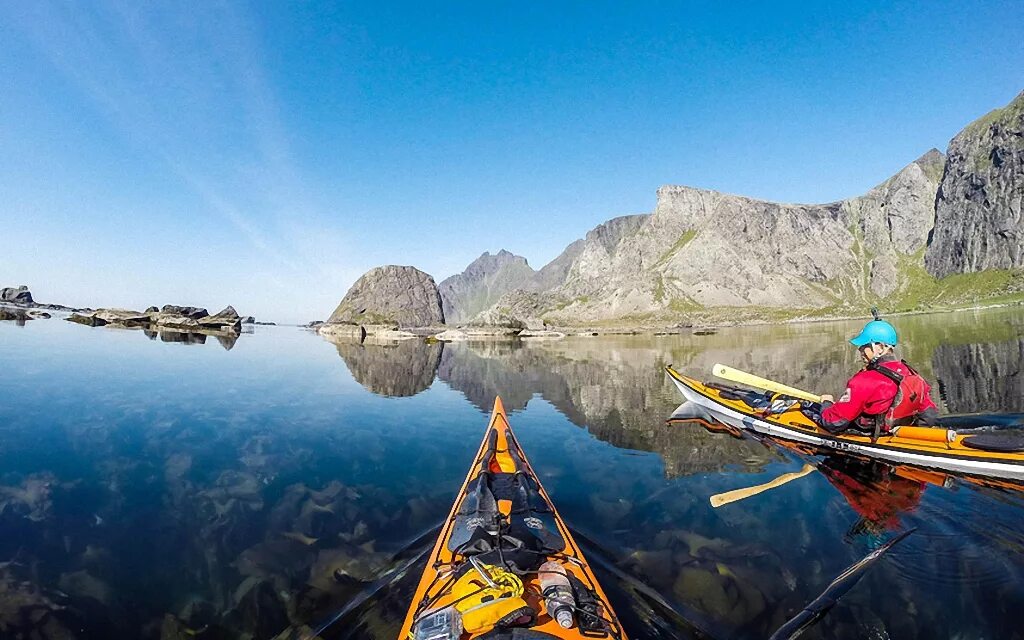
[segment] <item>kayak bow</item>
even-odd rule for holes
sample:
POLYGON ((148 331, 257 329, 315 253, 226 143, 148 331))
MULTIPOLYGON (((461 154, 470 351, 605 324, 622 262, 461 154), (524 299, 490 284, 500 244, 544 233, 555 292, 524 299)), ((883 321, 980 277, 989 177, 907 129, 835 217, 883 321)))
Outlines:
POLYGON ((735 429, 749 431, 785 440, 912 466, 950 471, 974 476, 1024 480, 1024 441, 1018 438, 986 435, 962 435, 943 428, 900 427, 891 435, 883 435, 873 441, 870 436, 857 434, 833 434, 820 427, 801 410, 801 404, 794 398, 783 398, 784 402, 772 401, 772 396, 762 393, 707 384, 679 373, 669 366, 665 370, 685 399, 698 406, 716 421, 735 429), (758 400, 754 405, 750 404, 751 399, 758 400))
POLYGON ((512 638, 561 639, 606 638, 625 639, 625 633, 585 558, 540 483, 511 430, 500 398, 496 398, 489 425, 477 454, 430 555, 401 630, 399 640, 418 638, 503 640, 512 638))

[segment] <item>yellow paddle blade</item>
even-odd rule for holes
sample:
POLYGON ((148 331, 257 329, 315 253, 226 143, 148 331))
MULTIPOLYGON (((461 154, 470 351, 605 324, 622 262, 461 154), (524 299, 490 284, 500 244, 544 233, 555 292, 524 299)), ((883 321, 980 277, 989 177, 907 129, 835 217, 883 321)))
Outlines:
POLYGON ((799 478, 806 476, 816 468, 809 464, 805 464, 800 471, 783 474, 769 482, 756 486, 738 489, 723 493, 710 496, 710 502, 712 507, 716 508, 729 503, 738 501, 777 487, 799 478))
POLYGON ((814 402, 821 402, 821 397, 817 395, 735 369, 722 364, 714 364, 712 372, 715 376, 752 387, 764 390, 814 402))

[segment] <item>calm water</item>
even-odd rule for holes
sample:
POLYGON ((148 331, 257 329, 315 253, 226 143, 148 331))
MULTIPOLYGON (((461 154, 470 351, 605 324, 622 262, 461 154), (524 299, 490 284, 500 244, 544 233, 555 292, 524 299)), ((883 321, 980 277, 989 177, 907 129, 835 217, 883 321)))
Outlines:
MULTIPOLYGON (((806 638, 1024 638, 1024 494, 939 476, 907 474, 889 467, 819 459, 820 471, 754 498, 712 510, 709 495, 759 483, 800 468, 806 461, 773 446, 664 421, 681 400, 662 372, 665 364, 704 376, 719 361, 821 392, 840 393, 857 362, 843 342, 858 323, 727 329, 713 335, 568 339, 553 342, 434 345, 335 345, 301 329, 265 327, 232 343, 78 326, 56 319, 0 324, 0 635, 15 638, 297 638, 343 608, 349 609, 328 633, 334 637, 394 638, 421 565, 394 579, 378 580, 429 545, 429 533, 445 517, 481 436, 494 395, 501 393, 519 438, 564 518, 575 528, 633 637, 694 638, 696 626, 715 638, 763 638, 821 592, 841 570, 901 529, 919 529, 878 564, 806 638)), ((954 422, 1016 428, 1024 411, 1024 315, 1019 309, 897 318, 906 345, 901 353, 932 381, 944 412, 1001 414, 954 422)))

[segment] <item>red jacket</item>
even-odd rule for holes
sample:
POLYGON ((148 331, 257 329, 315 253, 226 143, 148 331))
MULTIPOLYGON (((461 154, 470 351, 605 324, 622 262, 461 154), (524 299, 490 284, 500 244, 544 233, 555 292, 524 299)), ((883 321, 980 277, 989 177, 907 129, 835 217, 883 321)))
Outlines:
POLYGON ((930 398, 930 386, 909 366, 891 356, 885 356, 877 362, 877 366, 889 369, 903 377, 903 383, 898 387, 896 382, 880 372, 867 368, 854 375, 848 382, 846 391, 836 403, 822 403, 822 426, 835 433, 857 423, 865 427, 873 427, 875 417, 887 414, 903 423, 934 424, 937 414, 937 408, 930 398), (903 393, 898 405, 893 408, 893 402, 902 387, 903 393))

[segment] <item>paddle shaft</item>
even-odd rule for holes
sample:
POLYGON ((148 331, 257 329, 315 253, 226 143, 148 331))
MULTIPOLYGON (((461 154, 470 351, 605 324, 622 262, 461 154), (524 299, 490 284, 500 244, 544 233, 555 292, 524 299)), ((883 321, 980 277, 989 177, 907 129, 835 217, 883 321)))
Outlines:
POLYGON ((710 496, 710 504, 715 508, 750 497, 785 484, 791 481, 805 476, 814 471, 815 467, 809 464, 805 464, 803 468, 796 472, 791 472, 781 475, 769 482, 756 486, 738 489, 723 493, 710 496))
POLYGON ((748 373, 720 364, 715 364, 712 371, 715 376, 752 387, 801 399, 821 403, 821 397, 817 395, 748 373))

